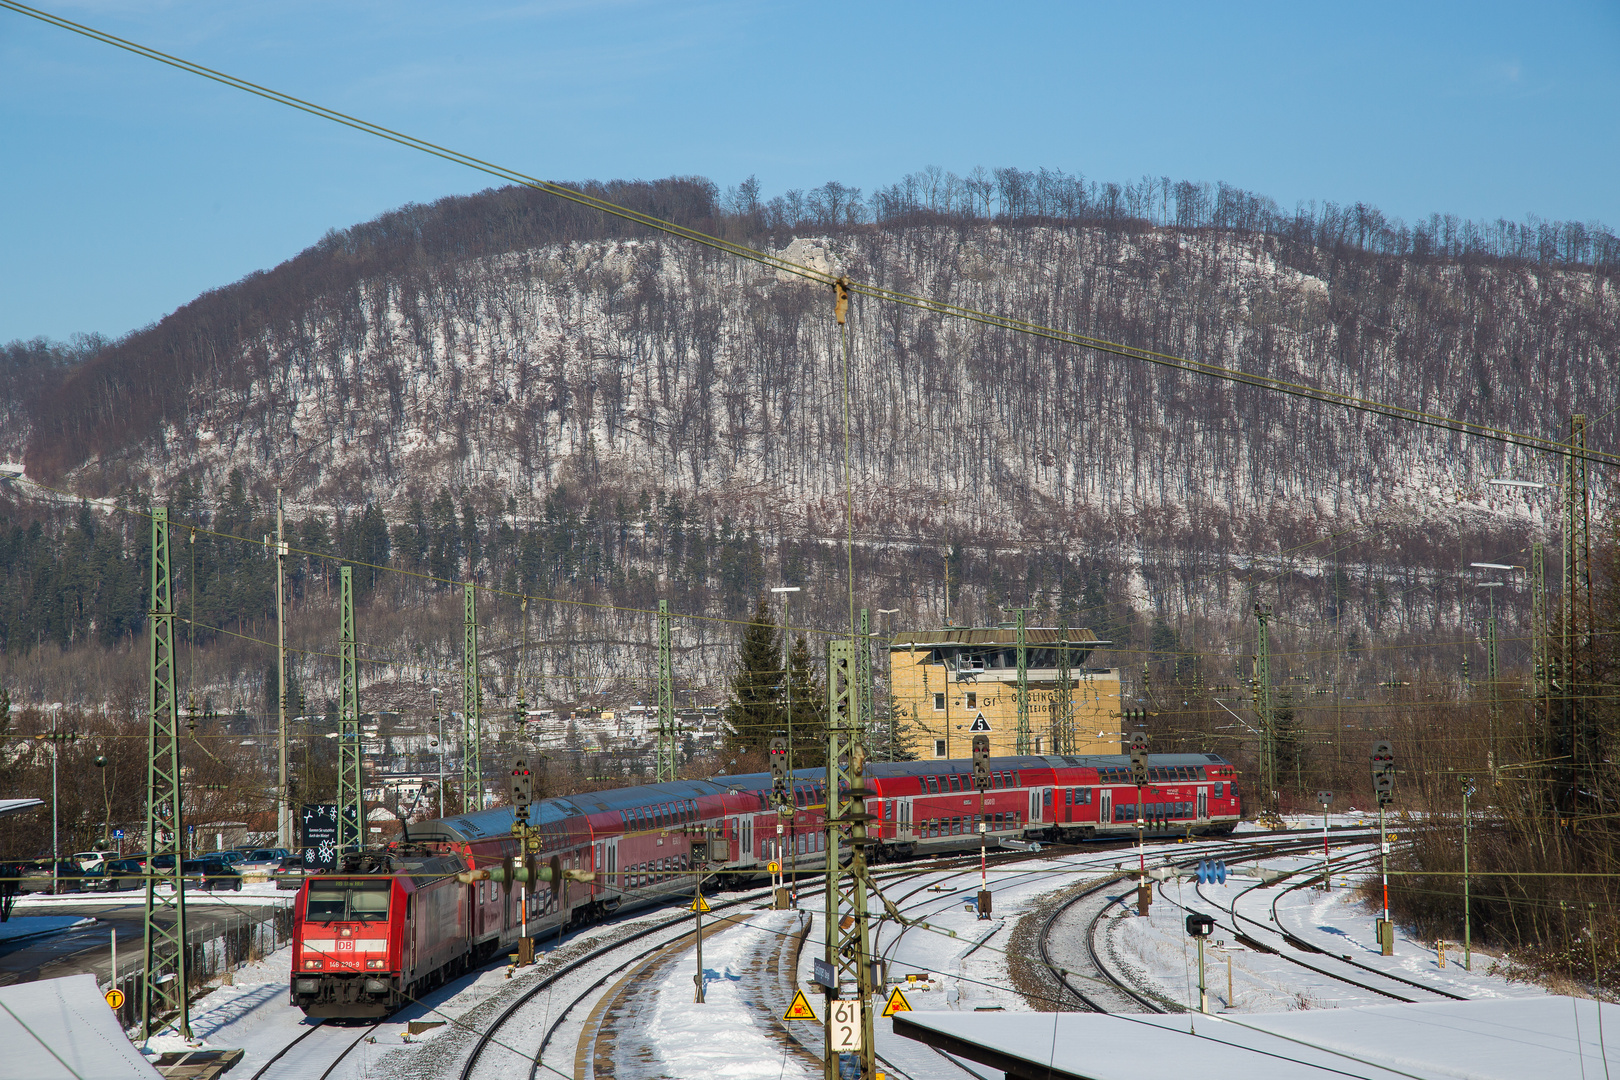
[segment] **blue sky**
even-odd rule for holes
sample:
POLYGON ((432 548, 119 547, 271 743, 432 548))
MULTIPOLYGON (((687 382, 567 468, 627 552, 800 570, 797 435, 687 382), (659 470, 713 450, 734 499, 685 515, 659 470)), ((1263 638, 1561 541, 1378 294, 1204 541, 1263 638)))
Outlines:
MULTIPOLYGON (((1303 200, 1366 201, 1407 220, 1439 210, 1477 218, 1572 218, 1620 227, 1620 7, 1610 3, 1526 4, 894 3, 836 6, 767 3, 515 2, 502 4, 102 2, 51 5, 51 12, 549 179, 706 175, 724 187, 756 174, 767 196, 835 179, 868 192, 932 163, 962 173, 976 166, 1056 167, 1103 181, 1150 175, 1234 183, 1290 205, 1303 200)), ((322 236, 401 204, 486 188, 485 179, 0 9, 0 341, 92 331, 116 336, 154 321, 203 291, 277 264, 322 236)))

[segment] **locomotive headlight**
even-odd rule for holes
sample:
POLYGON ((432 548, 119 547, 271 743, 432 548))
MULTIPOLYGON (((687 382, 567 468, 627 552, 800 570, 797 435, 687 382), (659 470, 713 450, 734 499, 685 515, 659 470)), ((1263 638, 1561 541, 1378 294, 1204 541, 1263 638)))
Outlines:
POLYGON ((368 959, 365 966, 369 969, 383 969, 386 965, 385 961, 381 959, 368 959))
POLYGON ((306 959, 303 963, 304 969, 318 969, 321 965, 321 961, 318 959, 306 959))

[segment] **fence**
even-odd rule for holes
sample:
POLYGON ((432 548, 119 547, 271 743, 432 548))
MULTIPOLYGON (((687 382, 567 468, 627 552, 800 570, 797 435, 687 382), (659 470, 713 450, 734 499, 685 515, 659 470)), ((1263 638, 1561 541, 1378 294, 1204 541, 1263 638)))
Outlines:
MULTIPOLYGON (((291 904, 279 904, 269 908, 261 907, 237 909, 224 924, 187 932, 187 971, 190 996, 194 997, 215 980, 247 964, 263 958, 290 940, 295 922, 291 904)), ((121 950, 120 973, 114 985, 125 993, 125 1002, 118 1014, 123 1025, 128 1029, 140 1023, 140 993, 143 983, 141 949, 138 945, 127 953, 121 950)))

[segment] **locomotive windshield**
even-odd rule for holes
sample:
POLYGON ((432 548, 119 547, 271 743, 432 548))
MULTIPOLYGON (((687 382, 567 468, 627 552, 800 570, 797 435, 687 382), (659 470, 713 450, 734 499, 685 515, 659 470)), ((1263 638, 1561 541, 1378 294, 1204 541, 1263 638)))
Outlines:
POLYGON ((391 880, 386 878, 376 879, 317 879, 310 880, 306 919, 315 922, 351 921, 382 921, 387 919, 391 880))

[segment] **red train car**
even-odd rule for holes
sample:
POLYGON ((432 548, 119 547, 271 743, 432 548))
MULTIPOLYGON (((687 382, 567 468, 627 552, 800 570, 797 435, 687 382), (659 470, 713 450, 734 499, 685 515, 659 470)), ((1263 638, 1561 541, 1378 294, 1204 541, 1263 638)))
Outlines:
MULTIPOLYGON (((483 872, 519 855, 509 808, 494 809, 411 826, 409 844, 345 855, 341 873, 309 877, 297 898, 291 1001, 314 1017, 383 1016, 430 988, 514 947, 518 939, 600 919, 615 911, 691 894, 696 882, 691 843, 712 830, 726 839, 726 859, 706 867, 725 886, 763 877, 773 860, 811 873, 825 864, 825 773, 800 770, 791 780, 791 813, 781 814, 773 804, 768 773, 678 781, 545 800, 532 806, 529 819, 542 838, 542 860, 557 870, 555 884, 530 887, 483 880, 483 872), (587 880, 562 880, 568 870, 587 880)), ((990 759, 992 787, 981 794, 974 786, 970 761, 871 762, 865 772, 877 860, 976 848, 981 817, 993 842, 1005 838, 1072 841, 1136 833, 1139 814, 1149 835, 1230 833, 1242 815, 1236 771, 1218 754, 1150 755, 1148 785, 1137 789, 1124 756, 1027 756, 990 759)))

